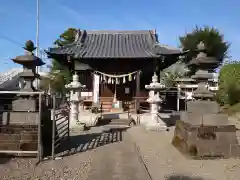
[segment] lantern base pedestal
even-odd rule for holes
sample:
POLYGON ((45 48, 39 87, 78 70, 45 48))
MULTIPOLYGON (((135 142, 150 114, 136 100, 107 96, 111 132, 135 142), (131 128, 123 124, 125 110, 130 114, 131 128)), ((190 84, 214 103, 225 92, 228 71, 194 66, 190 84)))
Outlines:
POLYGON ((146 130, 151 131, 167 131, 168 129, 169 128, 165 125, 158 123, 154 123, 156 124, 147 124, 146 126, 146 130))
POLYGON ((168 128, 162 120, 158 117, 157 120, 154 120, 152 116, 148 116, 148 119, 146 119, 145 124, 146 130, 153 131, 167 131, 168 129, 168 128))

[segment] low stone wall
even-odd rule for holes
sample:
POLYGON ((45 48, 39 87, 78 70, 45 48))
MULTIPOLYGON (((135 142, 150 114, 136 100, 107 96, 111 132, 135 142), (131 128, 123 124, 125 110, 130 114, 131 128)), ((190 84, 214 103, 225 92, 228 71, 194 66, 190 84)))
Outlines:
POLYGON ((37 151, 38 147, 38 129, 37 125, 2 125, 0 128, 0 150, 4 150, 23 151, 37 151))

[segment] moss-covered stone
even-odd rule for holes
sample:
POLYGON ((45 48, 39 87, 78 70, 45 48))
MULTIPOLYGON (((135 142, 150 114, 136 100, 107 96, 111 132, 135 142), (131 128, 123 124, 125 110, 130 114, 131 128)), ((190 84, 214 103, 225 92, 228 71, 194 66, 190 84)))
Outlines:
POLYGON ((174 136, 173 141, 172 139, 172 144, 177 147, 178 147, 182 146, 180 145, 185 141, 182 139, 178 136, 174 136))

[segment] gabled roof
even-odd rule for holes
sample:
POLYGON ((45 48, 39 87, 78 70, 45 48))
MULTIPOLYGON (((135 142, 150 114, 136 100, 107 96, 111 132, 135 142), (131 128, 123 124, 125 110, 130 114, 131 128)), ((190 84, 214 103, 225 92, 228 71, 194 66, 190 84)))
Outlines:
POLYGON ((159 44, 157 36, 155 30, 148 30, 126 31, 118 31, 113 30, 109 31, 79 31, 78 35, 77 35, 74 43, 61 47, 54 48, 50 48, 48 52, 49 56, 59 54, 67 54, 74 56, 74 58, 149 58, 158 57, 161 55, 176 54, 180 54, 183 52, 179 49, 175 49, 159 44))

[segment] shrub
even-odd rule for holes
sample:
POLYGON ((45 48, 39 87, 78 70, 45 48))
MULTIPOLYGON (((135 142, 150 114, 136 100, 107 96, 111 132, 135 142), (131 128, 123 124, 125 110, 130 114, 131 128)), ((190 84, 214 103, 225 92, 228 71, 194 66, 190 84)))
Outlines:
POLYGON ((225 104, 233 105, 239 102, 240 102, 240 63, 238 62, 234 62, 227 64, 222 67, 220 72, 219 79, 219 89, 217 93, 217 101, 222 105, 227 105, 225 104))

